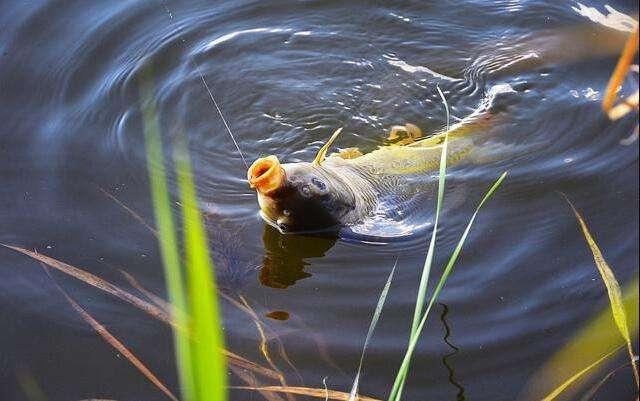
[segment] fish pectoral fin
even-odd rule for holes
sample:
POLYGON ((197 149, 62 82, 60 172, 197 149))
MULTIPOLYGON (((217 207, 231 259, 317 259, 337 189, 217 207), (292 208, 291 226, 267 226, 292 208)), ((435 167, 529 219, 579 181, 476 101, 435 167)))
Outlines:
POLYGON ((351 147, 349 148, 340 149, 338 153, 337 151, 337 156, 338 156, 344 159, 353 159, 361 156, 364 154, 356 147, 351 147))
POLYGON ((420 128, 414 124, 407 123, 403 126, 397 125, 392 127, 389 132, 387 139, 390 142, 397 145, 406 145, 414 142, 423 136, 422 132, 420 128))
POLYGON ((416 140, 423 136, 423 134, 421 130, 418 126, 415 125, 410 123, 406 123, 405 126, 407 131, 409 135, 412 139, 416 140))

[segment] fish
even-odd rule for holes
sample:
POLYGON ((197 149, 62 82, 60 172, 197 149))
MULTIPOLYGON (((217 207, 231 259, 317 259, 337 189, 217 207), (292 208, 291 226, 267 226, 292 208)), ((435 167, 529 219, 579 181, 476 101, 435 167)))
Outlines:
MULTIPOLYGON (((503 83, 488 88, 486 96, 472 113, 447 129, 422 138, 421 130, 413 124, 391 128, 389 140, 397 139, 399 132, 408 136, 364 154, 358 149, 352 148, 326 155, 343 128, 338 128, 310 162, 281 163, 277 156, 271 155, 256 159, 247 171, 248 184, 256 191, 262 219, 282 233, 311 233, 337 231, 348 228, 364 227, 363 232, 383 231, 381 237, 385 237, 392 221, 400 233, 411 232, 413 226, 409 218, 420 194, 435 192, 435 179, 430 179, 438 169, 444 137, 448 137, 447 165, 452 166, 465 162, 484 160, 482 144, 502 114, 491 107, 497 95, 515 91, 510 85, 503 83)), ((572 63, 617 54, 628 36, 618 28, 613 29, 590 25, 565 29, 542 31, 536 37, 528 38, 492 54, 493 63, 484 63, 483 68, 488 69, 492 77, 547 65, 572 63)), ((631 18, 622 31, 630 24, 637 28, 637 22, 631 18)))
POLYGON ((448 129, 418 140, 421 130, 413 124, 407 124, 403 127, 392 127, 390 135, 391 140, 399 137, 399 131, 404 131, 409 141, 381 146, 366 154, 350 149, 346 152, 336 152, 326 155, 343 128, 338 128, 319 151, 312 162, 281 163, 277 156, 271 155, 256 159, 249 168, 247 174, 248 185, 256 191, 261 217, 269 224, 282 233, 314 233, 356 226, 384 211, 403 214, 398 208, 409 207, 412 196, 424 188, 424 180, 411 180, 438 170, 444 138, 448 135, 447 165, 452 166, 471 158, 478 147, 478 140, 495 122, 500 114, 492 112, 493 101, 497 95, 514 91, 508 84, 499 84, 488 90, 488 95, 472 113, 448 129))

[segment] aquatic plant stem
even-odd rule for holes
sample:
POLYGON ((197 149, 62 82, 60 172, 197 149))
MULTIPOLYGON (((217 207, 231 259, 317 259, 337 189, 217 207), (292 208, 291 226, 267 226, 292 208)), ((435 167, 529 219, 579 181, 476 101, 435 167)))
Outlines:
MULTIPOLYGON (((419 285, 410 334, 409 341, 417 334, 417 329, 422 316, 426 295, 427 288, 434 255, 439 219, 443 202, 446 179, 447 151, 448 147, 448 134, 450 123, 450 114, 448 104, 444 95, 438 86, 436 86, 438 92, 445 107, 446 113, 446 128, 442 146, 439 170, 438 188, 436 208, 432 233, 419 285)), ((395 388, 395 382, 393 391, 397 391, 402 392, 401 388, 395 388)), ((404 386, 404 382, 399 382, 400 387, 404 386)))
POLYGON ((445 133, 442 147, 440 164, 437 199, 436 209, 431 237, 420 281, 412 323, 411 330, 411 336, 415 335, 416 329, 419 323, 422 313, 426 296, 426 292, 434 255, 439 218, 443 201, 446 176, 446 162, 448 142, 448 133, 445 133))
POLYGON ((601 105, 603 110, 608 114, 613 106, 617 93, 618 89, 622 84, 626 76, 633 61, 634 56, 638 49, 638 40, 639 35, 637 26, 633 32, 629 35, 619 59, 606 87, 601 105))
POLYGON ((380 295, 367 333, 360 358, 356 375, 350 392, 348 401, 355 401, 358 395, 359 381, 365 354, 366 351, 374 330, 377 324, 383 308, 397 265, 398 259, 396 258, 392 269, 380 295))
POLYGON ((614 354, 621 348, 619 347, 615 349, 602 356, 597 360, 591 364, 575 374, 565 381, 540 401, 552 401, 559 395, 568 387, 606 359, 614 354))
POLYGON ((176 233, 167 183, 163 152, 155 103, 155 94, 153 70, 150 64, 142 71, 140 83, 141 105, 144 125, 143 129, 147 156, 147 167, 150 179, 150 184, 161 256, 163 263, 169 301, 173 307, 173 319, 177 327, 173 328, 174 344, 179 379, 182 389, 183 398, 188 401, 194 400, 192 367, 189 340, 187 331, 188 325, 186 295, 176 233))
POLYGON ((48 268, 42 261, 41 264, 45 272, 72 307, 81 317, 86 323, 90 325, 95 332, 122 355, 143 375, 155 386, 173 401, 179 401, 177 398, 138 357, 129 350, 126 346, 74 300, 55 280, 50 273, 48 268))
POLYGON ((619 284, 612 270, 606 261, 601 251, 590 232, 586 222, 570 200, 565 194, 561 193, 564 198, 571 208, 579 224, 586 241, 592 253, 594 261, 604 283, 610 303, 613 318, 618 330, 625 341, 633 372, 637 389, 640 385, 640 380, 634 354, 627 316, 623 305, 622 294, 619 284))
POLYGON ((450 114, 448 104, 440 88, 436 85, 437 90, 440 95, 446 111, 446 128, 442 146, 439 171, 438 190, 436 208, 432 233, 421 277, 411 329, 411 335, 414 335, 423 310, 427 286, 434 255, 439 218, 443 201, 446 177, 447 152, 448 144, 448 134, 450 123, 450 114))
POLYGON ((221 351, 224 347, 224 338, 221 332, 221 323, 216 294, 214 267, 210 257, 207 237, 198 207, 195 187, 186 143, 181 138, 176 145, 176 168, 178 175, 178 184, 182 205, 186 262, 191 335, 192 370, 198 401, 216 400, 221 401, 227 400, 227 379, 224 356, 221 351))
POLYGON ((501 184, 506 177, 507 172, 504 172, 496 181, 486 193, 476 208, 454 250, 432 295, 414 336, 410 340, 408 347, 397 375, 389 398, 390 401, 400 401, 403 388, 409 368, 410 361, 421 333, 424 328, 429 313, 433 305, 437 299, 448 278, 459 255, 478 213, 482 207, 491 197, 501 184))

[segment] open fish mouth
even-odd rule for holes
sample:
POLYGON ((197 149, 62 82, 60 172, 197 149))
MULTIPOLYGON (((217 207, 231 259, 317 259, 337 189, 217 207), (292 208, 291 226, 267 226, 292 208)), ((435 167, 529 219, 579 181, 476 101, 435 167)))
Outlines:
POLYGON ((285 172, 276 156, 272 155, 271 156, 260 158, 253 162, 247 172, 247 178, 251 188, 255 188, 259 192, 265 195, 273 192, 280 188, 285 184, 286 178, 285 172))

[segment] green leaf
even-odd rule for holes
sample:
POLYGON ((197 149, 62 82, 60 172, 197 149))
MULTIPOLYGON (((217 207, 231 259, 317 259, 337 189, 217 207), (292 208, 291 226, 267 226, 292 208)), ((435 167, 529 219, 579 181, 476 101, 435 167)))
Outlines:
POLYGON ((556 388, 550 393, 540 401, 551 401, 553 400, 572 384, 598 365, 606 359, 611 356, 617 352, 619 348, 617 348, 604 355, 594 362, 585 368, 573 375, 556 388))
POLYGON ((350 392, 348 401, 355 401, 358 395, 359 380, 365 353, 380 316, 396 269, 398 261, 397 258, 389 275, 385 285, 380 295, 365 339, 356 375, 350 392))
POLYGON ((630 358, 637 387, 640 385, 640 381, 632 345, 627 316, 623 304, 620 286, 612 270, 604 258, 601 251, 590 232, 586 222, 566 195, 562 194, 565 199, 571 208, 579 224, 586 241, 592 253, 594 261, 600 274, 606 288, 614 320, 619 331, 626 343, 628 354, 630 358))
POLYGON ((187 332, 187 304, 178 243, 171 207, 169 192, 167 184, 163 152, 155 103, 155 97, 152 66, 148 66, 141 72, 140 92, 147 160, 147 168, 149 173, 152 198, 160 248, 163 263, 169 301, 173 308, 175 326, 173 330, 174 338, 174 349, 177 361, 179 378, 182 388, 183 397, 187 400, 195 400, 193 390, 193 375, 191 371, 191 359, 189 339, 187 332))
POLYGON ((451 273, 470 230, 480 209, 491 197, 506 177, 507 172, 504 172, 486 193, 474 212, 450 258, 436 287, 432 295, 416 331, 416 335, 411 338, 400 368, 397 374, 389 399, 393 401, 398 401, 401 399, 402 391, 409 369, 410 361, 418 341, 420 335, 426 323, 426 320, 431 309, 451 273))
POLYGON ((181 195, 184 230, 184 240, 188 278, 188 294, 190 314, 192 357, 192 365, 195 387, 198 401, 215 400, 226 401, 226 376, 225 363, 222 351, 224 345, 216 294, 216 287, 213 264, 209 254, 207 237, 198 207, 196 194, 186 145, 179 140, 176 160, 178 176, 178 183, 181 195))
POLYGON ((155 106, 153 75, 151 67, 142 70, 140 86, 148 169, 150 177, 152 197, 169 298, 172 305, 176 327, 174 331, 176 357, 183 398, 187 401, 226 401, 227 389, 225 362, 222 352, 224 345, 221 323, 217 302, 214 269, 209 253, 207 237, 198 207, 197 197, 186 144, 179 142, 176 153, 176 166, 181 200, 186 262, 186 289, 184 279, 178 239, 176 232, 167 182, 159 124, 155 106))

